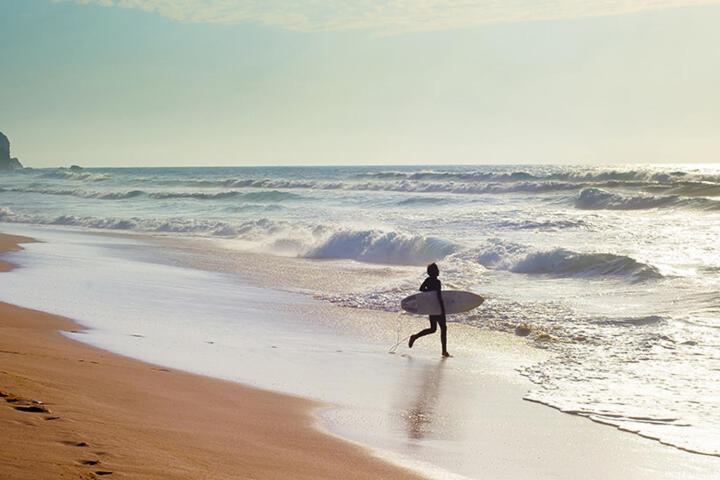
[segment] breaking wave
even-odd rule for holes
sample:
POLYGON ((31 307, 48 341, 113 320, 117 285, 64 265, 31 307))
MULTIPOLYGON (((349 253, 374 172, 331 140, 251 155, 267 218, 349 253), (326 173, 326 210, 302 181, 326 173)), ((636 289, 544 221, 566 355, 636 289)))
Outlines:
POLYGON ((476 184, 465 182, 437 182, 423 181, 419 182, 406 179, 386 182, 370 181, 337 181, 315 180, 269 179, 234 179, 200 180, 185 179, 162 182, 166 185, 177 185, 185 187, 206 188, 252 188, 275 189, 343 190, 352 191, 379 191, 421 193, 492 194, 515 193, 532 193, 577 190, 583 186, 577 184, 564 182, 519 182, 511 184, 498 183, 476 184))
POLYGON ((578 182, 595 182, 614 181, 629 182, 633 181, 666 183, 689 179, 716 182, 720 181, 720 175, 712 174, 697 174, 684 171, 659 172, 655 170, 645 169, 638 169, 634 170, 601 170, 589 171, 585 170, 551 171, 544 173, 533 173, 522 170, 507 172, 470 171, 464 172, 431 171, 411 172, 395 171, 373 172, 357 174, 355 178, 369 178, 385 180, 391 179, 456 181, 471 182, 506 182, 529 181, 549 181, 556 180, 578 182))
POLYGON ((443 258, 456 251, 457 247, 453 244, 439 238, 405 234, 393 231, 387 232, 376 230, 346 230, 333 233, 318 245, 308 251, 304 256, 310 258, 336 258, 351 259, 371 263, 414 265, 423 265, 443 258))
POLYGON ((34 214, 26 214, 16 213, 7 208, 0 207, 0 221, 11 223, 25 223, 45 225, 55 225, 79 227, 94 229, 125 230, 143 232, 172 233, 184 233, 205 234, 223 236, 232 236, 239 230, 227 223, 223 222, 184 218, 156 219, 133 217, 128 218, 110 217, 79 216, 75 215, 45 216, 34 214))
POLYGON ((609 253, 581 253, 562 248, 558 248, 542 251, 535 251, 525 246, 495 239, 490 241, 484 248, 468 250, 460 253, 459 258, 474 261, 487 268, 526 274, 542 274, 560 277, 584 277, 591 278, 612 276, 613 277, 624 277, 634 282, 662 278, 660 271, 654 266, 636 260, 628 256, 609 253))
POLYGON ((404 206, 412 206, 435 205, 449 203, 449 200, 445 198, 431 197, 410 197, 397 202, 397 205, 404 206))
POLYGON ((246 192, 234 190, 213 193, 203 192, 147 192, 142 190, 114 191, 103 192, 74 189, 59 189, 28 187, 4 188, 0 187, 0 192, 33 193, 46 195, 72 196, 81 198, 111 200, 119 200, 146 196, 153 199, 186 199, 209 200, 236 198, 240 198, 244 200, 260 202, 279 202, 289 200, 308 198, 294 193, 275 190, 252 192, 246 192))
POLYGON ((111 179, 111 175, 107 173, 94 173, 86 171, 76 171, 62 168, 64 169, 48 170, 40 170, 40 177, 43 178, 86 181, 103 181, 111 179))
MULTIPOLYGON (((660 171, 656 169, 594 169, 566 167, 533 168, 501 171, 493 167, 483 170, 374 171, 329 178, 266 177, 264 172, 247 170, 248 178, 238 169, 239 178, 230 175, 204 177, 199 174, 188 175, 178 172, 172 176, 121 171, 111 173, 94 171, 61 169, 32 171, 36 178, 92 182, 113 179, 113 184, 120 180, 129 182, 133 186, 151 186, 146 194, 150 198, 193 198, 203 200, 230 198, 243 195, 242 189, 256 189, 278 191, 272 195, 280 196, 280 191, 303 189, 307 190, 380 191, 408 193, 475 194, 551 194, 555 192, 581 192, 577 200, 578 208, 591 209, 633 209, 654 208, 675 204, 692 207, 713 209, 717 207, 698 198, 696 203, 688 202, 694 198, 720 196, 720 174, 707 171, 660 171), (611 199, 599 193, 613 191, 619 197, 611 199), (180 191, 162 191, 161 186, 175 186, 180 191), (638 192, 634 197, 628 191, 638 192), (652 195, 639 195, 641 191, 652 195)), ((119 192, 106 195, 70 189, 43 192, 36 188, 35 193, 70 195, 88 198, 119 199, 139 196, 139 190, 126 193, 119 192)), ((429 200, 407 200, 407 204, 429 200)))
POLYGON ((606 191, 598 188, 588 188, 581 191, 575 203, 577 208, 582 209, 633 210, 680 207, 683 208, 695 208, 705 210, 720 210, 720 202, 704 198, 684 198, 676 195, 662 196, 652 196, 648 195, 636 196, 628 196, 606 191))
POLYGON ((145 192, 141 190, 117 191, 102 192, 94 191, 87 191, 76 189, 52 189, 31 187, 19 188, 0 188, 0 192, 35 193, 45 195, 73 196, 81 198, 96 199, 102 199, 115 200, 139 197, 145 195, 145 192))
POLYGON ((298 194, 276 190, 253 192, 245 192, 234 190, 226 191, 214 193, 198 192, 159 192, 151 193, 147 196, 157 199, 190 199, 207 200, 233 198, 241 198, 245 200, 260 202, 277 202, 307 198, 298 194))
POLYGON ((577 219, 579 220, 508 220, 498 221, 492 224, 494 228, 514 230, 529 230, 556 231, 568 229, 578 229, 591 230, 592 226, 585 220, 577 219))
POLYGON ((646 191, 658 193, 684 196, 693 197, 697 196, 706 197, 720 196, 720 184, 708 182, 677 182, 679 183, 645 186, 644 188, 646 191))
POLYGON ((51 217, 16 213, 6 207, 0 207, 0 222, 71 226, 91 229, 122 230, 150 233, 166 233, 224 237, 253 242, 255 248, 276 253, 319 259, 348 259, 362 262, 398 265, 423 265, 443 258, 457 251, 458 246, 438 238, 412 234, 390 230, 337 228, 323 225, 311 225, 263 218, 235 224, 221 221, 187 218, 169 218, 165 219, 132 217, 128 218, 66 215, 51 217))

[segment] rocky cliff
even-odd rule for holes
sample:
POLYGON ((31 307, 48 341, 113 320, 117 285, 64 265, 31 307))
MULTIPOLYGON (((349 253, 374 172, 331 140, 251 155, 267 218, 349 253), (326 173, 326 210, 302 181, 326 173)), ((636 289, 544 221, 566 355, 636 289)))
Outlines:
POLYGON ((6 135, 0 132, 0 171, 9 170, 22 169, 23 167, 19 160, 10 156, 10 144, 9 140, 6 135))

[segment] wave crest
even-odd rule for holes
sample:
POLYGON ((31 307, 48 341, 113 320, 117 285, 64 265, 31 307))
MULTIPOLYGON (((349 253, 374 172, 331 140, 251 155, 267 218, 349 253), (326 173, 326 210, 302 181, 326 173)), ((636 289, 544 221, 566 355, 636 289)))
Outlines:
POLYGON ((675 207, 686 208, 693 208, 705 210, 720 210, 720 202, 704 198, 684 198, 676 195, 664 196, 651 196, 647 195, 637 196, 628 196, 610 192, 597 188, 586 188, 581 191, 575 203, 576 207, 580 209, 597 210, 605 209, 608 210, 637 210, 659 208, 671 208, 675 207))
POLYGON ((429 237, 390 230, 338 228, 325 225, 311 225, 263 218, 237 223, 191 218, 129 218, 64 215, 52 217, 47 217, 35 214, 21 214, 0 206, 0 222, 71 226, 91 229, 124 230, 149 233, 169 233, 224 237, 250 242, 253 248, 270 252, 316 259, 348 259, 371 263, 399 265, 423 265, 443 258, 457 251, 457 245, 436 237, 429 237))
POLYGON ((310 258, 328 258, 351 259, 371 263, 411 265, 423 265, 443 258, 457 250, 455 245, 439 238, 405 234, 393 231, 386 232, 377 230, 341 230, 333 233, 319 244, 308 251, 304 256, 310 258))
POLYGON ((103 181, 111 179, 111 175, 106 173, 93 173, 85 171, 76 171, 63 168, 52 170, 41 170, 40 177, 44 178, 68 180, 89 181, 103 181))
POLYGON ((437 171, 431 170, 416 172, 393 171, 373 172, 356 174, 356 178, 368 178, 382 180, 394 180, 403 179, 415 181, 424 180, 456 181, 469 182, 507 182, 532 181, 603 182, 607 181, 630 182, 647 182, 670 183, 690 179, 698 181, 720 182, 720 175, 712 174, 694 173, 683 171, 671 171, 667 172, 648 169, 623 170, 619 169, 603 170, 589 170, 585 169, 573 170, 568 169, 533 173, 526 170, 519 170, 511 172, 471 171, 454 172, 450 171, 437 171))
POLYGON ((240 198, 246 200, 261 202, 278 202, 303 198, 302 196, 294 193, 275 190, 252 192, 245 192, 234 190, 226 191, 214 193, 202 192, 156 192, 148 194, 150 198, 159 199, 186 199, 209 200, 233 198, 240 198))
POLYGON ((507 242, 497 239, 492 239, 484 248, 467 250, 459 253, 456 257, 466 260, 474 261, 487 268, 525 274, 542 274, 560 277, 576 277, 599 278, 611 276, 626 278, 633 282, 663 278, 661 272, 654 266, 634 259, 628 256, 609 253, 590 253, 576 252, 562 248, 558 248, 541 251, 535 251, 523 245, 507 242))
POLYGON ((642 280, 663 278, 657 268, 651 265, 640 262, 628 256, 605 253, 579 253, 560 248, 548 251, 532 253, 516 263, 511 270, 516 273, 541 274, 548 274, 560 276, 581 276, 588 277, 611 276, 620 276, 629 277, 637 281, 642 280))

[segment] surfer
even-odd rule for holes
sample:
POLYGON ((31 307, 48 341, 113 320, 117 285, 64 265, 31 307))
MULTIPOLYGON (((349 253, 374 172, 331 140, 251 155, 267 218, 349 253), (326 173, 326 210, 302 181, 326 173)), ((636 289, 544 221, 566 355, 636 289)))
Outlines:
POLYGON ((440 333, 442 348, 442 353, 443 357, 451 357, 447 350, 447 331, 445 309, 441 293, 441 282, 439 279, 439 267, 434 263, 427 265, 427 273, 428 277, 423 282, 420 287, 420 292, 436 291, 441 309, 441 315, 429 315, 430 327, 410 336, 408 346, 411 349, 416 340, 424 336, 435 333, 439 324, 441 333, 440 333))

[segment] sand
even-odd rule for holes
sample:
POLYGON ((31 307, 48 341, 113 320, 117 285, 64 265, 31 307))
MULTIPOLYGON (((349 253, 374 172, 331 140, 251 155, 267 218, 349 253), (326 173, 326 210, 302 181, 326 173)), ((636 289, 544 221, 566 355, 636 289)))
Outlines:
MULTIPOLYGON (((485 480, 567 479, 716 480, 720 458, 693 454, 522 399, 532 385, 514 370, 542 353, 513 336, 452 324, 453 360, 441 361, 437 351, 437 337, 394 356, 385 353, 395 333, 378 344, 365 343, 366 327, 397 321, 393 314, 319 304, 292 304, 293 317, 303 326, 303 318, 327 319, 329 330, 358 329, 351 342, 339 336, 280 340, 279 354, 271 355, 261 346, 244 352, 242 363, 232 366, 237 381, 274 380, 261 385, 312 397, 339 384, 352 401, 341 395, 327 401, 338 407, 314 412, 319 403, 152 365, 99 350, 61 335, 57 331, 84 330, 67 319, 0 303, 0 391, 7 395, 0 403, 0 479, 87 478, 405 478, 413 475, 372 456, 368 451, 317 430, 315 419, 335 434, 373 447, 380 454, 446 480, 450 471, 485 480), (334 345, 325 354, 314 347, 319 338, 334 345), (342 345, 342 355, 333 349, 342 345)), ((54 276, 43 274, 24 284, 21 270, 0 276, 0 293, 12 291, 11 281, 30 290, 36 281, 52 288, 54 276)), ((18 237, 0 236, 0 248, 17 249, 18 237)), ((92 342, 97 330, 72 335, 92 342)), ((25 306, 42 305, 42 299, 24 298, 25 306)), ((417 318, 416 330, 426 324, 417 318)))
MULTIPOLYGON (((0 303, 0 479, 117 478, 157 479, 309 479, 418 478, 412 473, 381 461, 362 448, 328 435, 315 428, 312 412, 319 405, 307 400, 246 387, 242 385, 166 369, 112 354, 68 339, 59 331, 82 331, 80 326, 66 318, 0 303)), ((0 251, 17 250, 27 238, 0 234, 0 251)), ((12 265, 0 264, 0 271, 7 271, 12 265)))

